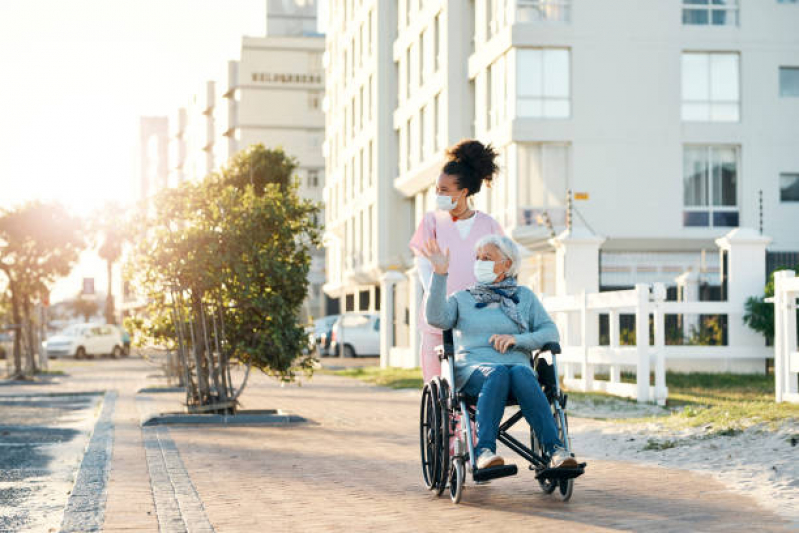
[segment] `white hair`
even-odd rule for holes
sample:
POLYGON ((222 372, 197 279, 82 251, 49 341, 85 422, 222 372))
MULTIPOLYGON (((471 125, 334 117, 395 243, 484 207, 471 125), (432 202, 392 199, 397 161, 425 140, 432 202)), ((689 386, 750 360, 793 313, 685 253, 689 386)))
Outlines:
POLYGON ((479 239, 475 246, 475 251, 487 245, 494 245, 500 253, 507 259, 512 261, 507 273, 507 277, 515 277, 519 274, 520 252, 516 243, 510 237, 494 234, 490 234, 479 239))

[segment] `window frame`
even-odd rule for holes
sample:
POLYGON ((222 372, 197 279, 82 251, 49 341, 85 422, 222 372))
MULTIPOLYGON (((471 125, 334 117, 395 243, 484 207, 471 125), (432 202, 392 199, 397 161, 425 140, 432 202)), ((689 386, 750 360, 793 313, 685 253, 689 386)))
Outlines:
POLYGON ((742 83, 741 54, 737 52, 717 51, 682 51, 681 56, 681 122, 698 123, 740 123, 742 112, 742 98, 741 91, 742 83), (733 56, 736 60, 736 66, 737 100, 713 99, 713 66, 712 62, 714 56, 733 56), (706 74, 708 91, 708 100, 698 100, 686 99, 684 92, 685 84, 685 56, 705 56, 707 60, 707 70, 706 74), (737 116, 735 120, 713 119, 714 106, 721 106, 735 104, 737 109, 737 116), (693 105, 701 104, 707 106, 707 119, 686 119, 685 114, 685 105, 693 105))
POLYGON ((787 93, 783 90, 783 73, 786 71, 795 71, 795 75, 798 83, 799 84, 799 66, 789 65, 780 65, 778 68, 778 92, 780 98, 799 98, 799 86, 797 84, 797 89, 795 93, 791 94, 787 93))
POLYGON ((534 24, 547 23, 567 24, 571 22, 571 16, 573 0, 514 0, 516 5, 514 11, 514 22, 519 23, 530 23, 534 24), (541 18, 537 20, 522 20, 520 13, 524 10, 528 10, 535 13, 536 9, 541 18), (548 7, 559 7, 563 10, 556 10, 554 11, 563 13, 560 18, 551 17, 548 7))
POLYGON ((515 117, 552 120, 567 120, 572 118, 573 77, 571 56, 572 48, 564 47, 532 47, 528 48, 516 48, 515 53, 515 117), (566 84, 567 88, 567 96, 548 96, 545 89, 547 80, 545 55, 549 52, 566 52, 567 62, 566 68, 567 76, 566 84), (540 59, 539 63, 541 86, 540 94, 528 93, 523 92, 520 83, 522 79, 518 72, 525 66, 521 56, 529 52, 540 52, 540 59), (547 102, 567 103, 568 111, 566 115, 547 114, 545 111, 547 102), (540 102, 541 108, 541 114, 520 114, 521 104, 525 102, 540 102))
POLYGON ((780 204, 784 204, 795 205, 799 206, 799 196, 795 199, 785 199, 783 195, 784 189, 782 183, 784 178, 791 178, 797 180, 797 183, 799 183, 799 171, 794 172, 780 172, 779 177, 779 198, 780 204))
POLYGON ((691 3, 690 0, 683 0, 681 3, 681 22, 683 26, 705 26, 726 27, 731 26, 736 27, 740 27, 740 0, 730 0, 735 2, 735 5, 714 4, 709 0, 707 4, 699 4, 691 3), (713 21, 713 12, 735 12, 734 23, 715 24, 713 21), (707 23, 696 23, 686 22, 685 15, 687 11, 705 12, 707 15, 707 23))
POLYGON ((683 222, 682 227, 688 229, 693 228, 704 229, 740 227, 741 223, 741 145, 729 144, 706 144, 702 143, 696 144, 688 143, 683 145, 682 203, 683 222), (714 189, 712 181, 713 161, 714 163, 713 150, 733 149, 735 153, 735 206, 714 205, 714 189), (706 168, 705 175, 706 205, 686 206, 685 197, 686 180, 684 162, 685 164, 686 151, 690 148, 701 148, 705 150, 705 158, 706 168), (736 213, 738 217, 737 224, 732 226, 714 224, 715 213, 736 213), (708 225, 686 225, 686 217, 687 213, 708 213, 708 225))

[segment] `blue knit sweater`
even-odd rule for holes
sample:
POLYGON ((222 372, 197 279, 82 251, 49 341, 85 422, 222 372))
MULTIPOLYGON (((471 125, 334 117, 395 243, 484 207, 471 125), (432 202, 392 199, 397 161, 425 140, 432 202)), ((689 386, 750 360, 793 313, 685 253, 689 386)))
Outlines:
POLYGON ((446 291, 447 275, 434 274, 426 307, 426 316, 429 324, 440 329, 453 329, 455 345, 455 367, 456 387, 461 390, 474 370, 481 364, 530 365, 530 352, 549 342, 559 342, 559 336, 557 328, 533 292, 528 287, 519 287, 517 294, 520 300, 518 304, 522 319, 528 321, 529 329, 527 333, 519 333, 519 327, 505 315, 498 304, 477 309, 475 300, 467 290, 458 291, 447 298, 446 291), (504 354, 497 351, 488 341, 493 334, 513 334, 517 344, 504 354))

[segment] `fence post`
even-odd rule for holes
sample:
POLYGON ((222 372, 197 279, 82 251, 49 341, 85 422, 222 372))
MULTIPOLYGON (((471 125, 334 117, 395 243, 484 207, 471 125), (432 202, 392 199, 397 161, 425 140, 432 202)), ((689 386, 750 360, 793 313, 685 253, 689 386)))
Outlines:
POLYGON ((582 371, 583 385, 585 391, 593 391, 594 366, 589 361, 589 348, 588 325, 587 295, 585 289, 581 293, 581 306, 580 310, 581 326, 581 341, 583 354, 582 371))
POLYGON ((637 362, 636 380, 637 388, 637 402, 649 402, 650 378, 649 343, 649 285, 640 283, 635 286, 637 300, 636 309, 636 334, 637 362))
POLYGON ((796 295, 793 291, 789 291, 785 284, 794 279, 795 275, 794 271, 781 271, 774 274, 775 282, 775 368, 776 402, 786 401, 786 395, 795 396, 799 390, 795 373, 791 371, 791 357, 797 350, 797 336, 796 311, 796 295))
POLYGON ((665 405, 667 396, 665 373, 665 316, 663 310, 663 305, 666 295, 666 289, 664 283, 655 283, 653 288, 654 304, 654 333, 655 337, 654 341, 655 355, 655 400, 658 405, 665 405))
MULTIPOLYGON (((616 357, 620 345, 619 318, 619 312, 615 309, 611 309, 609 315, 609 344, 612 355, 616 357)), ((618 383, 621 381, 620 374, 621 365, 617 364, 612 364, 610 367, 610 381, 613 383, 618 383)))
MULTIPOLYGON (((791 360, 793 355, 797 353, 797 329, 796 302, 797 294, 794 292, 785 292, 783 300, 786 340, 784 346, 784 370, 783 377, 785 384, 785 392, 795 398, 799 390, 796 373, 793 369, 791 360)), ((794 274, 791 270, 790 275, 786 275, 785 279, 793 279, 794 274)))
POLYGON ((783 401, 783 392, 784 382, 783 375, 785 371, 784 351, 784 332, 783 296, 783 280, 788 271, 779 271, 774 273, 774 282, 775 288, 773 300, 775 325, 774 332, 774 352, 775 400, 778 404, 783 401))

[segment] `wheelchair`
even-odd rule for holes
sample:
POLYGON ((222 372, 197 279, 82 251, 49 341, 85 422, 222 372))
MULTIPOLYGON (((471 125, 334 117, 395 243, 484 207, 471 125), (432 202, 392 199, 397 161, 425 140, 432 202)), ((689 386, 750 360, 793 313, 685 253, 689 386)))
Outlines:
MULTIPOLYGON (((435 349, 441 363, 441 374, 423 386, 420 413, 420 442, 423 479, 426 488, 439 496, 448 488, 452 502, 456 504, 461 500, 466 474, 466 465, 469 464, 473 481, 477 483, 518 474, 517 465, 506 465, 477 469, 472 427, 475 423, 476 399, 456 391, 454 385, 454 347, 452 330, 445 330, 443 336, 444 344, 435 349), (451 450, 450 440, 454 436, 454 445, 451 450)), ((575 479, 585 473, 586 463, 580 463, 575 468, 548 469, 549 459, 531 427, 529 447, 508 432, 523 416, 520 409, 500 424, 497 440, 515 452, 528 462, 542 491, 547 494, 556 494, 564 503, 571 498, 575 479)), ((531 361, 550 406, 560 438, 567 451, 572 451, 568 430, 568 419, 565 409, 568 397, 559 389, 556 357, 561 351, 558 343, 549 343, 531 355, 531 361), (546 352, 551 354, 552 366, 541 355, 546 352)), ((517 405, 513 397, 507 400, 507 405, 517 405)))

